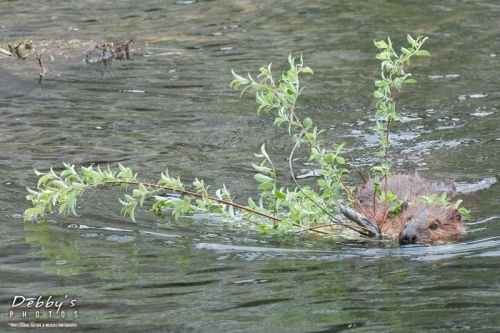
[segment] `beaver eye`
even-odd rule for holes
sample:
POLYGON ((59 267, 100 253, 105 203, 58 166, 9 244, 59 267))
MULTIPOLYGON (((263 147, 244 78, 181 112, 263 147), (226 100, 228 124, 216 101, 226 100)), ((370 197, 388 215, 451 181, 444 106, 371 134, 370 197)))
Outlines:
POLYGON ((437 223, 433 223, 430 225, 430 229, 433 230, 437 230, 439 226, 438 225, 437 223))

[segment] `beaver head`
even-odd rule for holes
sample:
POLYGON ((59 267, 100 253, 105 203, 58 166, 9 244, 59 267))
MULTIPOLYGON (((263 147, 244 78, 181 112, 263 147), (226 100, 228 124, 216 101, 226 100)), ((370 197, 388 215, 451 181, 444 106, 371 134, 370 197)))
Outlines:
POLYGON ((441 207, 436 205, 424 204, 420 204, 416 206, 407 205, 400 214, 394 221, 393 225, 400 225, 399 233, 393 237, 401 244, 406 244, 426 242, 430 242, 443 239, 451 239, 459 237, 464 231, 461 219, 461 215, 457 209, 452 205, 445 207, 441 207))

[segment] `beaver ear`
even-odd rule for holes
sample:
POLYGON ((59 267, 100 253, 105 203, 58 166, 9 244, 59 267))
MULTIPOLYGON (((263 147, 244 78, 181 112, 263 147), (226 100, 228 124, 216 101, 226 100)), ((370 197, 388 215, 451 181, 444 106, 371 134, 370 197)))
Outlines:
POLYGON ((460 221, 462 217, 462 216, 458 210, 456 209, 454 205, 450 205, 446 208, 449 210, 450 218, 450 219, 460 221))

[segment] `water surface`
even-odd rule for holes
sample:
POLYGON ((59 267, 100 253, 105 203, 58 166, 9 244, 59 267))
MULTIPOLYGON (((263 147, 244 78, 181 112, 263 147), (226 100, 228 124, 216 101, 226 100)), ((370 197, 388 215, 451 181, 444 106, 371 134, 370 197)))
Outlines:
MULTIPOLYGON (((24 61, 0 58, 0 220, 2 227, 0 282, 0 303, 6 315, 15 295, 76 298, 79 314, 77 330, 204 332, 382 332, 393 331, 438 332, 459 331, 490 332, 498 330, 500 281, 496 269, 500 252, 498 165, 500 158, 498 68, 500 6, 494 1, 395 2, 391 1, 215 1, 38 2, 10 1, 3 3, 0 48, 12 41, 29 38, 46 57, 47 75, 39 84, 37 63, 31 56, 24 61), (77 165, 124 163, 146 180, 156 180, 165 167, 188 182, 198 176, 216 188, 225 183, 239 199, 256 194, 251 163, 263 142, 279 167, 285 168, 291 144, 284 129, 273 128, 271 115, 256 116, 254 99, 229 89, 231 68, 242 74, 272 62, 276 73, 286 69, 288 53, 303 57, 316 75, 304 78, 305 91, 299 109, 327 130, 326 141, 332 148, 341 141, 363 171, 373 164, 376 139, 373 135, 373 84, 379 69, 372 40, 390 37, 398 46, 405 42, 406 33, 431 37, 425 47, 433 57, 414 61, 410 69, 419 83, 398 96, 406 120, 394 130, 393 164, 399 172, 419 171, 429 177, 453 179, 463 191, 462 198, 475 217, 462 241, 453 244, 399 247, 386 243, 303 237, 276 239, 245 231, 213 219, 156 217, 144 208, 134 223, 121 216, 116 189, 106 189, 86 194, 78 207, 79 217, 52 215, 38 223, 23 223, 22 214, 27 207, 25 186, 36 187, 33 170, 61 169, 62 161, 77 165), (132 61, 115 61, 109 65, 88 65, 82 59, 98 43, 132 40, 132 61)), ((2 330, 8 330, 9 316, 1 318, 2 330)), ((304 167, 300 159, 295 168, 304 167)))

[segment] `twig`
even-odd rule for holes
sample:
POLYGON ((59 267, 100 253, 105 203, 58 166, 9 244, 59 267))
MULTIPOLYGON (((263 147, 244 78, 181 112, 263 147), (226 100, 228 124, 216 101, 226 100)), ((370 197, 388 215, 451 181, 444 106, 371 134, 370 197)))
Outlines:
MULTIPOLYGON (((229 205, 242 210, 247 211, 278 222, 282 222, 282 219, 278 217, 264 213, 254 209, 229 201, 222 199, 217 198, 190 191, 177 189, 169 186, 161 185, 156 184, 152 183, 132 182, 128 181, 110 181, 105 184, 128 185, 136 185, 141 184, 147 187, 155 188, 169 191, 200 198, 206 198, 220 203, 229 205)), ((292 222, 291 225, 304 229, 302 225, 298 223, 292 222)), ((260 225, 258 222, 252 221, 248 219, 244 218, 246 220, 252 223, 260 225)), ((325 232, 317 230, 310 230, 318 233, 325 233, 325 232)), ((90 184, 91 187, 95 185, 90 184)))
POLYGON ((351 160, 355 169, 362 179, 363 180, 363 184, 366 184, 367 182, 363 174, 359 169, 355 162, 353 157, 352 154, 350 154, 351 160))
POLYGON ((41 83, 43 78, 47 72, 47 68, 43 65, 42 56, 42 54, 38 55, 38 54, 35 50, 35 57, 38 61, 41 71, 39 74, 40 75, 39 80, 40 84, 41 83))
POLYGON ((10 52, 4 49, 0 48, 0 53, 2 53, 4 55, 11 57, 13 54, 10 52))
POLYGON ((236 203, 222 199, 217 198, 190 191, 177 189, 169 186, 161 185, 150 183, 144 183, 136 181, 137 182, 127 181, 110 181, 105 184, 128 185, 137 185, 141 184, 148 187, 175 192, 200 198, 207 198, 214 201, 225 204, 230 205, 236 208, 251 212, 264 217, 277 221, 281 221, 282 219, 272 215, 270 215, 236 203))

